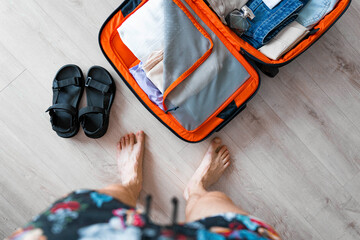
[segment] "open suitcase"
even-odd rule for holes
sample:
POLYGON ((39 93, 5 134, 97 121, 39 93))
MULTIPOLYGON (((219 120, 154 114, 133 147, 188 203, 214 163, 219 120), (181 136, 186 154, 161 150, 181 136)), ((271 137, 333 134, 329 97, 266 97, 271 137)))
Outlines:
MULTIPOLYGON (((305 38, 279 60, 271 60, 239 37, 225 25, 221 21, 204 0, 167 0, 164 13, 167 24, 174 27, 166 27, 164 52, 163 99, 162 106, 154 104, 138 84, 129 70, 140 62, 124 43, 119 34, 118 29, 133 14, 142 14, 142 7, 149 1, 159 1, 157 0, 126 0, 111 14, 102 27, 99 34, 99 42, 103 53, 133 93, 151 113, 178 137, 189 142, 199 142, 221 129, 246 107, 247 102, 254 96, 260 85, 260 79, 256 69, 259 69, 267 75, 273 77, 278 73, 278 68, 289 63, 306 50, 324 34, 341 16, 347 9, 350 4, 350 0, 339 0, 335 8, 318 23, 306 38, 305 38)), ((136 36, 137 40, 141 41, 142 36, 136 36)), ((144 21, 148 21, 144 15, 144 21)))

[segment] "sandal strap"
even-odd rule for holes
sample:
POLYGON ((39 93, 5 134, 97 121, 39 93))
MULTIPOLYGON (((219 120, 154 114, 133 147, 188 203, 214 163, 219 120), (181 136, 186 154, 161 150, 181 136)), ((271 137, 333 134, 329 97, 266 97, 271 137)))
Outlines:
POLYGON ((56 132, 61 133, 67 133, 72 130, 70 129, 72 128, 67 129, 63 129, 54 125, 52 125, 52 129, 56 132))
POLYGON ((61 104, 55 104, 47 109, 46 112, 50 112, 50 114, 52 114, 54 110, 63 110, 69 113, 73 116, 75 116, 77 112, 77 110, 72 106, 68 104, 63 104, 59 103, 61 104))
POLYGON ((104 83, 91 77, 87 77, 86 81, 85 82, 85 87, 89 87, 97 90, 103 93, 103 94, 108 92, 110 88, 111 83, 107 84, 104 83))
POLYGON ((67 86, 74 85, 79 85, 79 84, 81 77, 70 77, 72 78, 68 78, 59 80, 55 79, 53 82, 53 89, 59 89, 67 86))
POLYGON ((104 115, 107 114, 107 110, 103 108, 91 106, 86 106, 88 107, 85 107, 79 110, 79 118, 80 118, 87 114, 95 113, 99 113, 104 115))

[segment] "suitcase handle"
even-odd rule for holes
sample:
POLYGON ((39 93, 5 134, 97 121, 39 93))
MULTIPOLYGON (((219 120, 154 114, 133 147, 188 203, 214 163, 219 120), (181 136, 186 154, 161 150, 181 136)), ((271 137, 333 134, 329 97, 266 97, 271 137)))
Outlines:
POLYGON ((267 65, 266 65, 256 62, 256 66, 257 66, 259 70, 269 77, 274 78, 279 72, 279 68, 267 65))
POLYGON ((223 121, 215 130, 217 132, 219 132, 221 130, 233 119, 241 112, 245 109, 247 105, 245 104, 242 105, 234 112, 223 121))

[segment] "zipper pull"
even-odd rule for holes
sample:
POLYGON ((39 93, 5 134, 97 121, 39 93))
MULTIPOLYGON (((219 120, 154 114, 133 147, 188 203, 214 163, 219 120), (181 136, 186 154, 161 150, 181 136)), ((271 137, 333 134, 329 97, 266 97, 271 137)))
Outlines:
POLYGON ((180 107, 174 107, 174 108, 166 110, 165 113, 166 114, 171 111, 175 111, 180 107))

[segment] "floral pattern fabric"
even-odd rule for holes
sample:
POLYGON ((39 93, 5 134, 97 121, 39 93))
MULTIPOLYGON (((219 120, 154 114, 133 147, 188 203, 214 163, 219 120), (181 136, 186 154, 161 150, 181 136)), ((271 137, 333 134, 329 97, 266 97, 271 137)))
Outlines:
POLYGON ((152 222, 147 217, 136 210, 124 204, 110 196, 93 191, 87 190, 79 190, 72 193, 66 197, 56 202, 42 214, 36 217, 24 227, 13 233, 7 240, 69 240, 73 239, 84 240, 118 240, 157 239, 161 240, 174 239, 184 240, 188 239, 211 240, 239 239, 248 240, 280 240, 278 234, 274 231, 272 227, 253 217, 232 213, 226 213, 206 218, 190 223, 167 226, 161 226, 152 222))

